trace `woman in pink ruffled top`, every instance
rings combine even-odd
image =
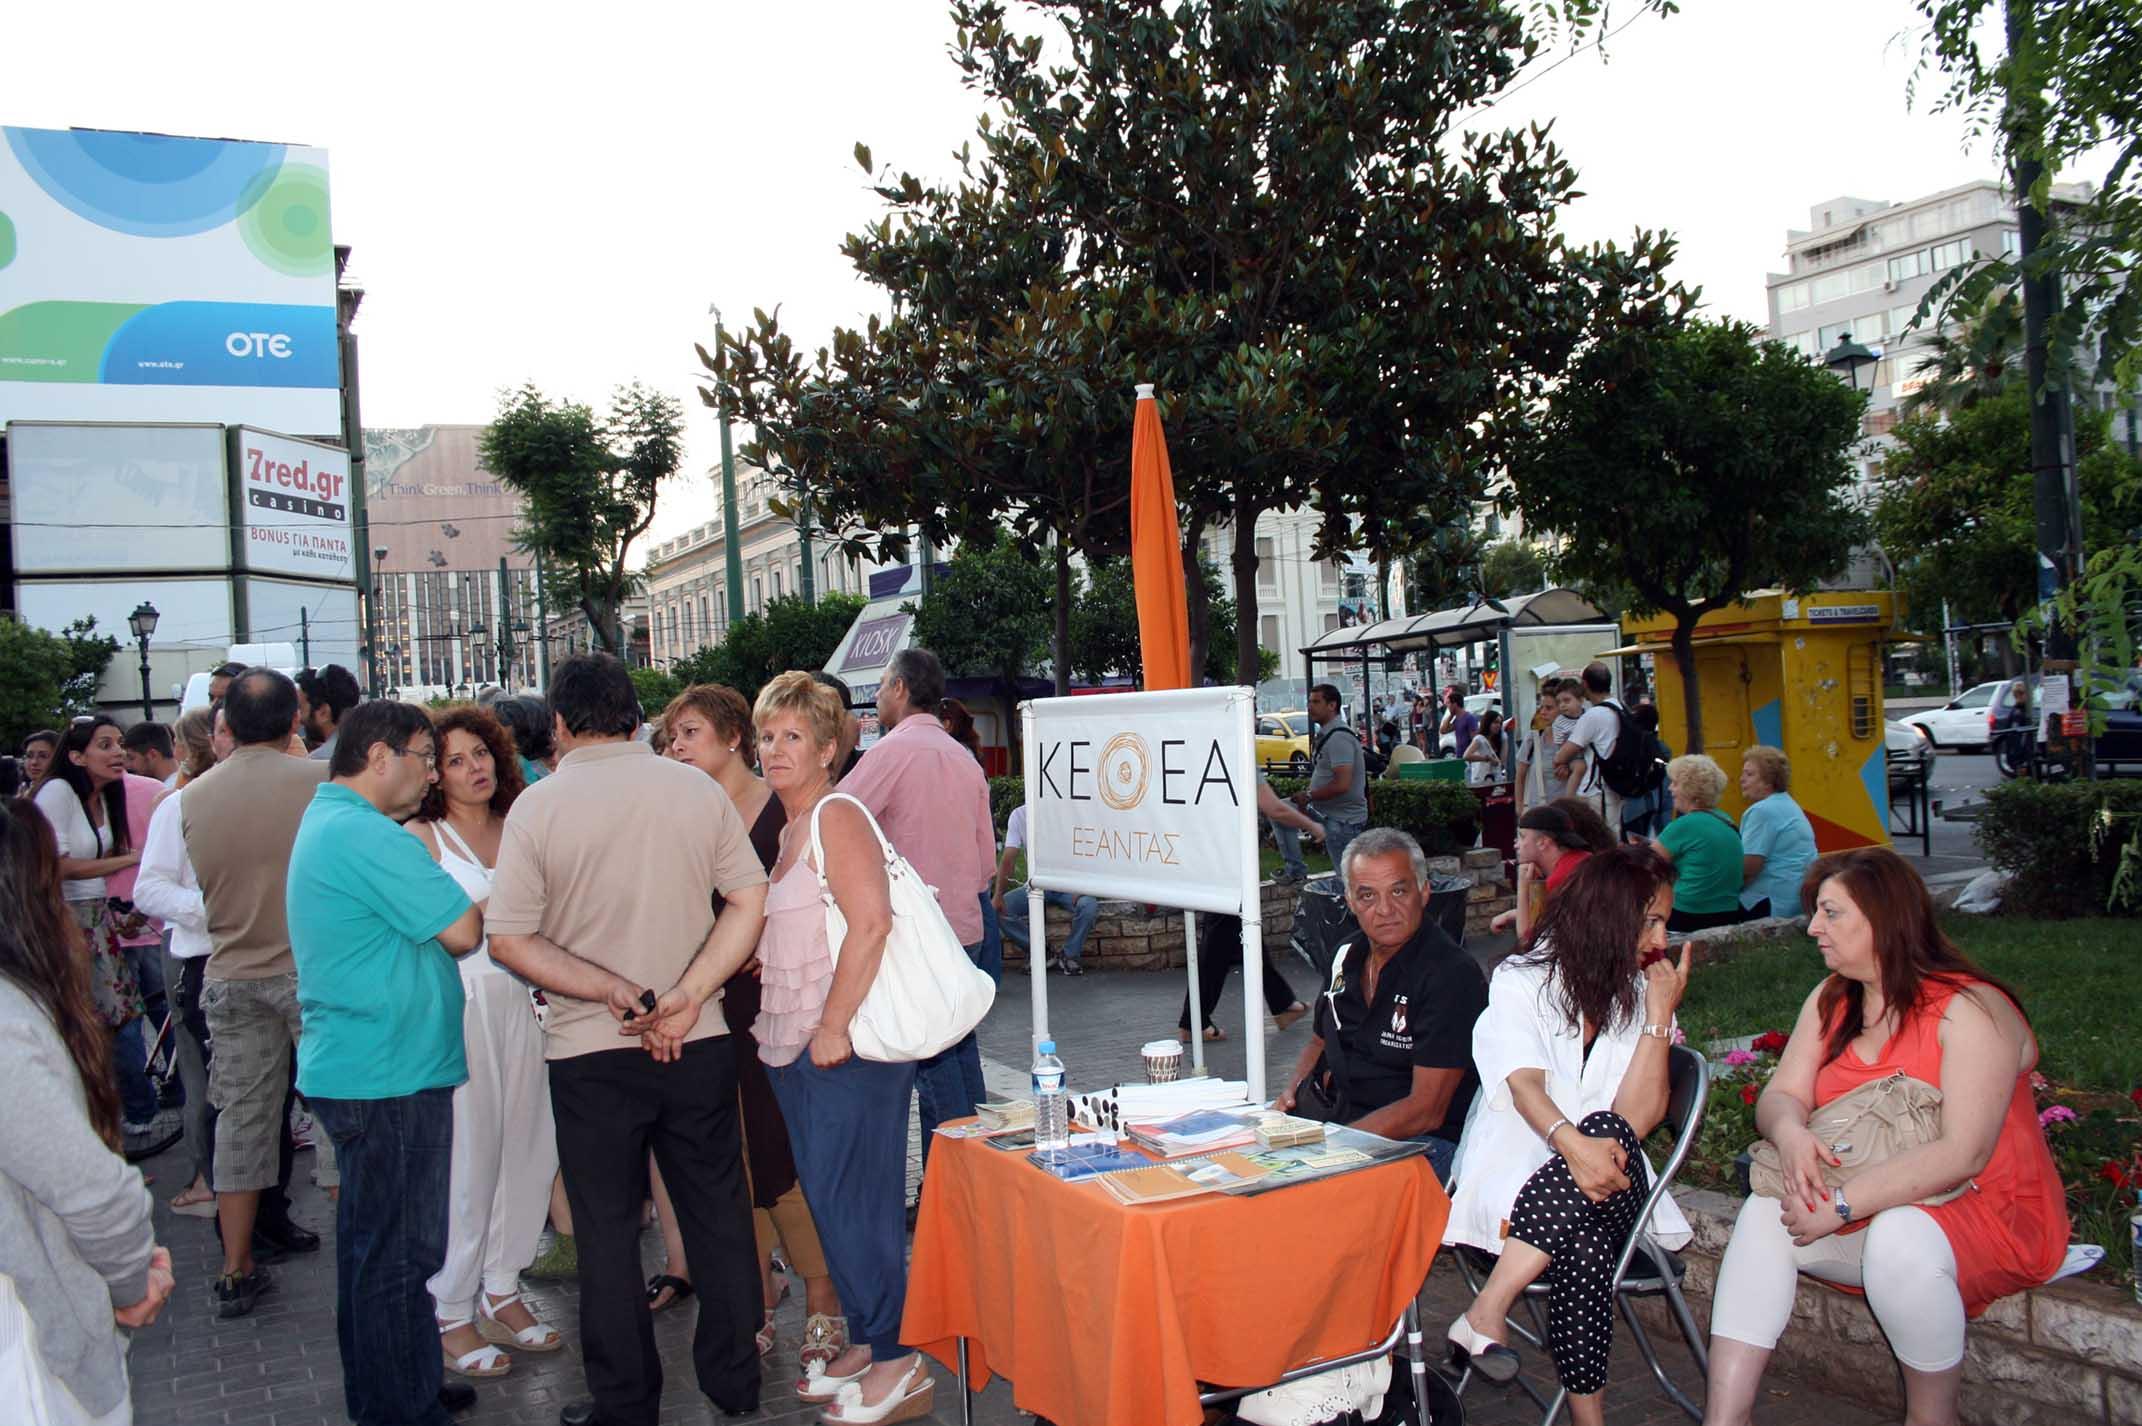
[[[898,1342],[906,1287],[904,1202],[907,1116],[916,1065],[861,1060],[854,1055],[847,1029],[877,973],[892,924],[889,881],[877,829],[859,802],[834,792],[832,768],[846,711],[838,696],[803,672],[779,675],[761,691],[754,710],[762,775],[786,813],[779,858],[772,869],[760,953],[762,999],[753,1034],[787,1124],[796,1167],[848,1319],[850,1348],[831,1362],[811,1362],[797,1394],[827,1408],[824,1421],[857,1423],[907,1420],[929,1413],[932,1381],[919,1356]],[[847,929],[840,947],[830,946],[820,873]],[[812,828],[816,822],[824,865],[813,865]]]

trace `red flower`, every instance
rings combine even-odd
[[[1783,1033],[1772,1030],[1757,1037],[1752,1043],[1751,1048],[1759,1052],[1781,1054],[1788,1044],[1788,1037]]]
[[[1741,1086],[1741,1098],[1743,1103],[1751,1106],[1756,1103],[1760,1092],[1757,1086],[1750,1084]]]
[[[2100,1169],[2098,1176],[2122,1190],[2133,1185],[2128,1173],[2122,1165],[2114,1161],[2106,1161]]]
[[[2130,1099],[2138,1109],[2142,1109],[2142,1086],[2138,1086],[2130,1091]]]

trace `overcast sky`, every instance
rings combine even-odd
[[[786,327],[809,346],[875,307],[838,252],[839,240],[878,211],[851,148],[867,141],[879,161],[942,176],[981,108],[945,56],[953,28],[939,0],[793,0],[767,5],[646,3],[505,7],[386,0],[361,6],[25,6],[9,18],[11,66],[0,122],[39,127],[89,126],[308,143],[330,150],[335,231],[367,293],[361,316],[364,416],[371,426],[487,421],[500,389],[523,382],[599,403],[614,385],[637,378],[687,397],[692,436],[686,473],[665,496],[658,537],[708,517],[704,467],[718,456],[712,414],[693,397],[691,343],[711,333],[710,301],[738,320],[779,303]],[[1606,48],[1573,58],[1479,119],[1482,126],[1552,119],[1588,194],[1567,217],[1576,238],[1622,237],[1638,226],[1670,229],[1682,243],[1678,272],[1718,313],[1764,321],[1763,278],[1812,204],[1843,193],[1898,201],[1994,173],[1993,153],[1965,147],[1961,123],[1905,104],[1916,39],[1911,0],[1686,0],[1679,16],[1638,16]]]

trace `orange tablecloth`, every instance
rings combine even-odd
[[[1246,1197],[1210,1194],[1153,1206],[1122,1206],[1097,1183],[1064,1184],[1026,1162],[1027,1155],[941,1137],[933,1144],[915,1235],[901,1339],[952,1367],[958,1337],[970,1338],[970,1381],[978,1391],[995,1371],[1012,1379],[1016,1405],[1066,1426],[1199,1426],[1198,1383],[1262,1387],[1299,1365],[1363,1350],[1384,1337],[1424,1280],[1448,1217],[1449,1201],[1423,1156]]]

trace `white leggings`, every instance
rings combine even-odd
[[[1957,1282],[1957,1267],[1948,1239],[1931,1215],[1916,1207],[1900,1206],[1876,1213],[1864,1232],[1826,1237],[1804,1247],[1795,1246],[1783,1224],[1778,1200],[1751,1196],[1745,1201],[1718,1272],[1713,1298],[1711,1333],[1766,1350],[1773,1349],[1792,1316],[1799,1272],[1830,1282],[1863,1288],[1873,1313],[1902,1366],[1921,1372],[1941,1372],[1959,1365],[1965,1353],[1965,1312]]]

